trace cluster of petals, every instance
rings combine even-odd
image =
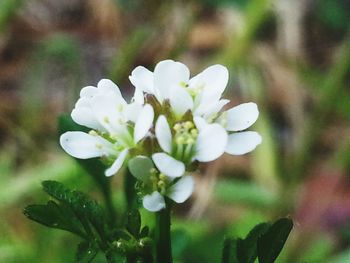
[[[127,158],[131,148],[137,147],[138,142],[144,138],[147,134],[152,125],[154,116],[153,108],[148,104],[143,105],[137,102],[127,103],[122,96],[118,86],[111,81],[103,78],[98,84],[97,87],[89,86],[83,88],[80,93],[80,97],[75,106],[71,114],[72,119],[78,124],[85,126],[93,130],[89,133],[78,131],[72,131],[64,133],[60,138],[60,143],[62,147],[67,153],[76,158],[82,159],[86,159],[98,157],[103,157],[110,161],[111,165],[105,172],[105,176],[111,176],[118,172]]]
[[[201,162],[210,162],[220,157],[224,152],[234,155],[239,155],[247,153],[255,149],[257,145],[261,143],[261,137],[256,131],[244,131],[252,125],[258,119],[259,112],[256,104],[251,102],[242,104],[226,110],[222,109],[230,102],[221,98],[228,82],[228,71],[223,65],[212,65],[191,79],[189,70],[184,64],[170,60],[165,60],[158,63],[153,72],[141,66],[136,67],[132,72],[129,78],[135,89],[134,96],[130,103],[126,102],[116,84],[109,80],[103,79],[98,83],[97,87],[89,86],[82,89],[78,100],[71,114],[72,119],[78,124],[87,127],[92,130],[88,133],[80,131],[72,131],[64,133],[60,139],[60,144],[66,152],[74,157],[81,159],[100,157],[106,161],[109,166],[105,172],[106,176],[115,175],[126,161],[132,173],[143,185],[143,206],[148,210],[154,212],[164,208],[166,203],[164,196],[178,203],[184,202],[191,196],[194,186],[194,179],[186,173],[187,166],[196,161]],[[155,138],[157,142],[156,147],[146,150],[142,148],[142,142],[146,137]],[[162,110],[155,112],[156,106],[148,100],[149,96],[154,97],[160,107],[170,108],[170,113]]]
[[[231,101],[221,98],[228,82],[228,72],[227,68],[221,65],[214,65],[207,68],[196,76],[190,78],[190,72],[186,65],[172,60],[165,60],[158,63],[153,72],[141,66],[136,67],[129,78],[135,87],[138,94],[146,93],[154,95],[161,104],[166,100],[170,102],[171,108],[178,120],[189,110],[193,115],[193,120],[199,132],[194,159],[203,162],[215,160],[225,152],[234,155],[241,155],[249,152],[255,149],[262,141],[261,137],[257,132],[251,131],[244,131],[256,122],[259,112],[256,104],[251,102],[242,104],[226,110],[222,108]],[[166,118],[161,117],[157,120],[156,129],[156,134],[158,141],[164,152],[169,153],[171,142],[169,128],[166,122]]]

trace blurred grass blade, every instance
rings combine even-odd
[[[16,12],[21,6],[25,1],[21,0],[4,0],[0,1],[0,32],[3,32],[6,28],[7,25],[12,18],[15,14]]]

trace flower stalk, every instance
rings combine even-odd
[[[172,258],[171,239],[170,231],[171,227],[171,199],[165,198],[166,205],[165,208],[157,212],[156,213],[155,241],[156,259],[156,263],[171,263],[173,262]]]

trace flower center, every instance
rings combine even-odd
[[[189,121],[184,122],[176,123],[173,128],[175,134],[174,138],[175,144],[173,148],[173,155],[176,159],[181,160],[186,163],[191,161],[191,159],[194,153],[194,148],[198,135],[198,131],[193,122]]]
[[[198,85],[194,87],[190,87],[187,83],[183,82],[181,82],[180,85],[181,86],[184,88],[193,99],[199,94],[203,92],[204,86],[205,85]]]

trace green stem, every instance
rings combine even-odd
[[[170,200],[166,199],[166,208],[156,213],[156,226],[155,231],[156,259],[156,263],[172,263],[171,242],[170,228],[171,226],[171,219],[170,215],[171,211],[171,205]]]

